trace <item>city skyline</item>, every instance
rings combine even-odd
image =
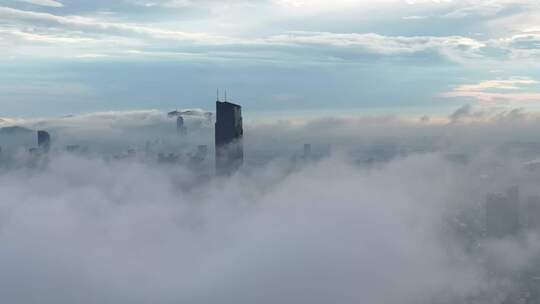
[[[540,26],[540,1],[533,0],[0,0],[0,303],[38,304],[173,304],[309,304],[536,304],[540,303]]]

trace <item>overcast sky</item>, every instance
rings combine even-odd
[[[446,113],[466,103],[481,107],[523,108],[534,109],[540,98],[540,71],[538,61],[540,51],[540,2],[536,0],[333,0],[224,0],[0,0],[0,116],[26,116],[59,115],[97,111],[143,109],[162,109],[196,107],[213,109],[216,88],[228,88],[233,99],[242,104],[247,112],[271,113],[282,112],[379,112],[423,114]]]

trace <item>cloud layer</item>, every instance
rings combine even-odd
[[[458,180],[451,168],[439,159],[429,156],[394,162],[384,169],[371,173],[356,169],[346,162],[333,159],[284,177],[272,166],[254,175],[201,185],[186,192],[180,191],[172,182],[175,175],[188,174],[181,171],[159,170],[139,164],[110,164],[64,156],[51,162],[45,171],[33,173],[21,171],[2,176],[2,191],[7,199],[2,200],[1,238],[4,245],[0,251],[2,299],[9,302],[42,303],[96,302],[139,303],[153,302],[228,303],[326,303],[331,300],[352,304],[364,299],[372,303],[415,303],[449,295],[475,294],[480,283],[474,265],[452,262],[437,232],[445,201],[453,197],[456,185],[447,185],[447,180]],[[402,183],[405,176],[412,182]]]
[[[165,56],[182,56],[189,54],[206,58],[226,58],[239,57],[248,60],[265,58],[270,54],[258,50],[264,48],[290,56],[298,53],[298,47],[302,48],[302,56],[308,55],[319,62],[330,54],[336,58],[357,61],[372,54],[384,56],[391,55],[397,56],[432,51],[447,59],[458,62],[465,59],[488,59],[497,54],[496,59],[500,59],[500,54],[506,53],[505,58],[522,57],[536,58],[535,33],[524,28],[519,32],[508,32],[498,36],[479,38],[469,35],[421,35],[417,34],[391,35],[365,31],[340,31],[288,30],[279,34],[271,34],[264,31],[257,33],[242,33],[238,31],[204,31],[204,24],[210,21],[205,19],[199,31],[193,31],[189,23],[153,22],[127,22],[108,14],[79,15],[32,11],[9,7],[0,7],[0,14],[5,21],[2,31],[5,40],[14,44],[22,53],[26,49],[35,47],[42,43],[62,43],[64,51],[58,53],[54,45],[49,45],[50,52],[44,53],[33,52],[26,55],[53,57],[61,56],[80,57],[89,54],[99,54],[118,57],[131,53],[140,55]],[[393,5],[413,10],[431,9],[439,11],[445,9],[451,11],[445,15],[461,19],[477,12],[484,17],[497,16],[510,7],[537,9],[533,2],[523,1],[480,2],[473,6],[454,2],[440,3],[436,5],[432,2],[407,2],[393,1]],[[366,3],[361,5],[355,2],[344,1],[330,5],[301,1],[266,3],[262,1],[251,5],[270,12],[284,6],[292,12],[301,7],[314,9],[320,14],[342,14],[345,9],[359,10],[363,15],[373,9],[385,8],[388,3]],[[200,4],[187,1],[178,2],[165,1],[144,3],[132,2],[136,6],[141,3],[145,7],[162,6],[167,7],[176,6],[179,11],[200,6],[214,9],[219,12],[210,12],[208,17],[213,19],[213,14],[226,13],[231,9],[211,1]],[[246,13],[250,6],[243,2],[229,4],[240,9],[238,13]],[[79,44],[69,46],[73,41]],[[292,20],[298,17],[291,16]]]
[[[488,193],[505,191],[508,186],[519,185],[523,200],[538,194],[536,172],[525,170],[524,164],[536,159],[540,151],[535,139],[539,125],[536,115],[517,110],[491,112],[467,105],[448,117],[414,120],[395,117],[331,118],[302,121],[246,121],[246,168],[228,179],[207,179],[204,172],[180,165],[165,165],[143,158],[112,160],[100,156],[63,153],[63,145],[79,138],[92,147],[115,144],[142,152],[144,141],[161,135],[163,141],[178,141],[173,121],[160,111],[107,112],[52,119],[3,119],[3,124],[52,130],[53,148],[49,160],[29,167],[0,167],[0,242],[0,298],[5,302],[42,303],[178,303],[279,303],[359,303],[418,303],[461,302],[472,299],[480,303],[501,303],[517,291],[511,276],[532,266],[539,249],[537,231],[527,231],[523,238],[486,239],[481,236],[485,228],[484,202]],[[186,118],[186,128],[195,135],[184,139],[182,147],[211,143],[211,127],[202,123],[205,115]],[[312,143],[314,155],[331,143],[334,154],[309,162],[297,157],[303,143]],[[479,85],[483,87],[504,86],[507,90],[525,80]],[[183,153],[177,143],[163,146]]]

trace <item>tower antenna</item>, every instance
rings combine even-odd
[[[225,102],[227,102],[227,91],[225,88]]]
[[[219,87],[217,90],[217,101],[220,101],[219,94]]]

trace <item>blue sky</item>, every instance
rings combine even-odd
[[[25,116],[60,115],[94,111],[198,107],[212,109],[216,88],[227,88],[234,100],[244,105],[246,111],[256,113],[311,112],[327,113],[331,112],[446,113],[464,104],[473,104],[480,107],[515,107],[535,110],[540,99],[540,2],[528,0],[356,0],[233,0],[227,1],[201,0],[0,0],[0,116]]]

